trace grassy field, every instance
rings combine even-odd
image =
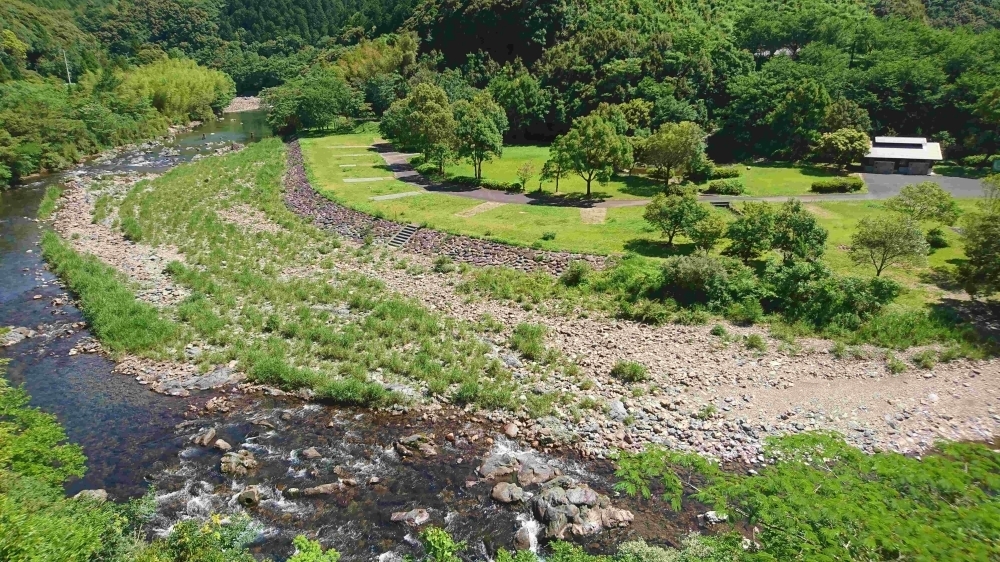
[[[824,166],[802,165],[782,163],[741,166],[742,174],[747,190],[746,195],[759,197],[804,195],[811,193],[811,186],[814,181],[840,175],[836,170]],[[518,183],[517,170],[525,163],[532,163],[537,174],[529,184],[528,192],[539,188],[539,172],[549,156],[548,146],[505,146],[503,157],[483,164],[483,179],[512,183]],[[639,176],[616,176],[607,185],[592,184],[593,194],[598,197],[615,200],[643,199],[652,197],[663,190],[663,183]],[[578,175],[570,175],[560,180],[559,193],[585,195],[587,185]],[[446,175],[453,177],[461,176],[474,177],[472,165],[463,161],[446,166]],[[554,181],[545,181],[541,187],[546,193],[553,193],[555,189]],[[698,186],[703,189],[707,186],[707,182]]]
[[[533,205],[505,205],[467,217],[457,215],[481,205],[481,201],[446,194],[430,193],[396,199],[373,201],[372,197],[413,191],[417,189],[397,180],[350,183],[344,179],[382,177],[391,175],[376,152],[347,147],[371,144],[377,135],[373,133],[301,139],[301,145],[313,185],[324,194],[353,208],[401,222],[412,222],[455,233],[494,239],[505,242],[551,250],[605,254],[628,251],[654,256],[666,255],[671,251],[660,243],[659,236],[642,218],[643,206],[608,209],[604,224],[585,224],[579,208]],[[685,240],[679,240],[682,249]]]
[[[785,163],[764,164],[740,165],[743,180],[746,187],[746,196],[760,197],[781,196],[794,196],[814,194],[811,190],[812,182],[840,175],[835,169],[823,166],[805,165]],[[702,189],[707,186],[707,182],[700,185]]]
[[[942,227],[944,234],[949,243],[948,247],[934,250],[928,257],[927,267],[891,267],[882,274],[899,281],[910,290],[900,298],[900,303],[921,304],[935,301],[948,292],[960,292],[951,279],[955,267],[964,257],[960,235],[948,227]],[[850,259],[847,250],[858,223],[864,217],[886,212],[883,202],[874,201],[838,202],[810,203],[805,206],[817,216],[821,225],[828,230],[829,234],[825,259],[836,271],[862,276],[873,274],[873,267],[854,264]],[[976,205],[976,200],[958,200],[959,207],[964,211],[971,211]],[[929,222],[923,225],[925,231],[940,225]]]

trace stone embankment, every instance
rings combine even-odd
[[[522,248],[466,236],[448,234],[437,230],[421,228],[401,248],[410,253],[434,257],[445,256],[457,262],[481,267],[490,266],[504,266],[523,271],[545,271],[557,275],[563,272],[571,262],[579,260],[587,261],[595,268],[603,267],[605,259],[600,256],[546,251]],[[299,141],[292,141],[288,146],[288,169],[285,181],[287,206],[299,215],[309,218],[319,226],[356,241],[369,240],[387,244],[405,225],[365,214],[333,202],[316,192],[312,187],[305,172]]]

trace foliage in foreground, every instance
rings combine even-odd
[[[773,560],[994,560],[1000,553],[1000,455],[983,444],[953,443],[940,445],[937,451],[920,459],[888,452],[869,455],[846,443],[840,435],[826,433],[808,433],[769,439],[764,454],[774,461],[752,476],[724,472],[702,458],[668,451],[652,446],[640,453],[619,455],[618,462],[618,488],[627,493],[649,497],[655,488],[676,508],[683,491],[729,515],[731,520],[744,521],[760,530],[752,536],[760,552]]]

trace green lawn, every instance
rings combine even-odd
[[[812,194],[811,186],[814,181],[842,175],[834,169],[825,166],[803,165],[787,163],[769,163],[765,164],[740,165],[746,189],[745,195],[757,197],[780,196],[794,196]],[[701,189],[708,187],[706,183],[699,185]]]
[[[847,250],[858,223],[864,217],[886,212],[884,202],[870,201],[838,202],[810,203],[805,206],[818,217],[821,225],[829,231],[825,261],[838,272],[859,275],[871,275],[874,271],[873,267],[856,265],[850,260]],[[950,284],[949,273],[964,256],[961,237],[949,227],[942,227],[950,246],[935,250],[928,256],[927,267],[891,267],[882,274],[899,281],[911,290],[901,297],[900,302],[916,304],[935,301],[946,292],[960,290]],[[971,211],[976,204],[976,200],[958,200],[959,207],[964,211]],[[929,222],[923,225],[925,231],[938,225]]]
[[[645,255],[662,256],[672,252],[660,242],[659,233],[650,228],[642,218],[643,207],[608,209],[604,224],[584,224],[579,208],[527,205],[504,205],[466,218],[456,214],[481,205],[481,201],[445,194],[431,193],[391,200],[371,201],[370,197],[414,191],[414,187],[396,180],[354,183],[347,183],[343,179],[390,176],[377,153],[345,147],[371,144],[377,136],[373,133],[309,138],[300,141],[309,173],[315,187],[326,195],[353,208],[401,222],[412,222],[455,233],[487,238],[550,250],[606,254],[631,250]],[[683,251],[685,240],[679,239],[676,251]],[[546,233],[556,233],[553,240],[541,239]],[[341,164],[357,164],[345,169]],[[363,154],[359,156],[344,156],[348,154]]]

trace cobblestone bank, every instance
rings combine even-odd
[[[557,275],[563,272],[572,261],[585,260],[597,269],[604,266],[605,258],[600,256],[544,251],[518,247],[460,235],[454,235],[422,227],[402,248],[411,253],[432,256],[446,256],[456,261],[478,266],[505,266],[524,271],[545,271]],[[313,189],[305,173],[301,151],[298,141],[288,143],[288,171],[285,179],[286,203],[291,210],[302,216],[310,218],[320,227],[334,231],[342,236],[360,241],[370,235],[375,242],[387,243],[404,225],[347,208],[324,197]]]

